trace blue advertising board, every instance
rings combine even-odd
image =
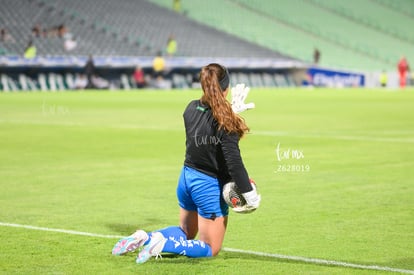
[[[308,69],[309,84],[314,86],[323,87],[363,87],[365,84],[365,78],[364,74],[360,73],[340,71],[329,69],[325,69],[314,67]]]

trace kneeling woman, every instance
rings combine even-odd
[[[204,95],[199,99],[191,101],[186,108],[183,114],[186,134],[186,152],[184,164],[178,181],[177,194],[180,207],[180,225],[153,231],[149,233],[139,229],[133,234],[118,241],[111,252],[115,255],[121,255],[135,250],[144,245],[136,259],[136,263],[143,263],[153,256],[158,256],[162,252],[174,253],[191,257],[209,257],[217,255],[222,247],[228,219],[228,207],[222,197],[222,187],[225,182],[234,181],[242,193],[250,208],[258,208],[260,201],[260,197],[252,187],[240,154],[239,141],[249,130],[242,117],[235,113],[226,98],[229,91],[230,80],[228,71],[224,66],[214,63],[201,68],[200,79]],[[194,239],[198,233],[198,240]]]

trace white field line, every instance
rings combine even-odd
[[[56,126],[79,127],[90,127],[95,128],[93,127],[99,128],[104,127],[102,128],[117,129],[128,129],[149,130],[154,130],[183,131],[183,129],[178,129],[145,124],[146,125],[134,124],[112,124],[106,125],[83,123],[79,122],[61,121],[48,121],[26,120],[4,119],[0,119],[0,123],[8,124],[12,123],[13,124],[27,124],[31,125],[50,126]]]
[[[339,140],[349,140],[358,141],[379,142],[404,143],[414,143],[414,137],[401,138],[399,137],[382,137],[378,136],[356,135],[343,135],[332,133],[323,133],[319,134],[309,133],[298,133],[278,131],[256,131],[252,130],[251,134],[261,136],[289,137],[308,138],[334,139]],[[184,130],[180,128],[170,128],[162,126],[152,125],[127,124],[107,125],[99,125],[84,123],[77,123],[66,121],[52,121],[44,122],[46,121],[26,120],[0,119],[0,123],[13,123],[37,125],[62,126],[75,127],[103,127],[111,129],[137,129],[139,130],[182,131]]]
[[[311,258],[304,257],[298,256],[293,256],[260,252],[230,248],[222,248],[223,251],[240,253],[245,254],[266,257],[287,260],[291,261],[309,263],[321,265],[332,266],[337,266],[341,267],[368,270],[385,271],[406,274],[414,274],[414,270],[410,270],[388,267],[384,266],[370,265],[364,265],[330,260]],[[41,227],[29,225],[25,225],[10,223],[0,222],[0,226],[7,227],[23,228],[26,229],[42,231],[55,232],[74,235],[79,235],[91,237],[105,238],[114,239],[118,239],[124,237],[120,235],[107,235],[91,233],[71,230],[59,229],[45,227]]]
[[[13,227],[22,228],[41,231],[45,231],[63,233],[73,235],[79,235],[92,237],[105,238],[112,238],[110,239],[121,238],[125,236],[115,235],[107,235],[91,233],[78,231],[51,228],[34,226],[28,225],[23,225],[19,224],[9,223],[0,222],[0,226],[7,227]]]
[[[400,273],[407,274],[414,274],[414,270],[408,270],[389,267],[384,266],[370,265],[364,265],[337,261],[321,259],[301,257],[302,256],[292,256],[259,252],[229,248],[223,248],[222,251],[232,252],[267,257],[282,259],[292,261],[310,263],[321,265],[334,266],[338,266],[342,267],[369,270],[384,271]]]

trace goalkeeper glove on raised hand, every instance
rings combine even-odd
[[[250,90],[251,89],[244,84],[237,84],[236,86],[231,88],[231,93],[232,101],[231,99],[232,108],[235,113],[240,113],[246,110],[255,108],[255,104],[253,103],[247,103],[247,104],[244,102]]]

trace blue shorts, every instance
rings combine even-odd
[[[177,190],[177,195],[180,207],[188,211],[196,211],[201,216],[205,218],[214,220],[217,217],[228,216],[228,207],[221,195],[222,189],[217,179],[184,165],[179,180]]]

